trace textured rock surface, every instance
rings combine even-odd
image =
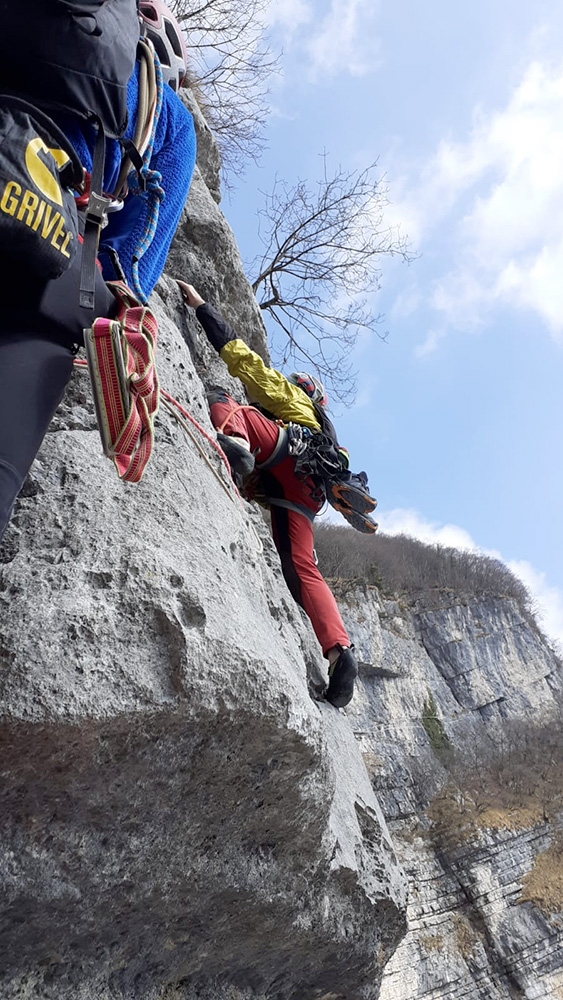
[[[183,89],[180,93],[183,100],[194,119],[197,141],[197,164],[206,185],[215,202],[219,203],[221,199],[220,179],[221,165],[220,154],[212,132],[203,115],[193,92],[188,89]]]
[[[164,408],[158,418],[156,452],[140,486],[122,484],[101,452],[86,376],[78,372],[37,459],[0,552],[0,734],[2,765],[0,792],[0,995],[3,1000],[117,1000],[376,999],[383,966],[405,931],[406,886],[346,715],[310,697],[323,688],[327,675],[312,631],[287,591],[262,515],[237,499],[219,457],[197,430],[189,439]],[[195,183],[169,266],[230,304],[235,322],[264,350],[261,318],[242,275],[233,237],[199,175]],[[210,433],[202,380],[226,382],[224,367],[181,311],[174,281],[164,278],[152,300],[160,322],[160,380]],[[173,322],[181,327],[193,356]]]
[[[380,599],[375,588],[365,587],[341,593],[341,607],[363,662],[359,690],[348,712],[410,883],[409,931],[385,969],[380,998],[384,1000],[511,1000],[563,997],[563,913],[547,915],[523,899],[522,886],[537,859],[553,842],[557,827],[535,816],[520,816],[513,829],[486,829],[456,845],[435,841],[423,811],[447,777],[443,763],[432,747],[422,722],[423,707],[431,694],[452,747],[464,748],[469,760],[476,745],[502,746],[504,726],[517,721],[539,725],[558,715],[563,677],[561,662],[510,599],[471,600],[460,595],[444,595],[443,606],[427,610]]]
[[[203,297],[220,307],[222,313],[251,347],[263,356],[268,357],[264,326],[259,308],[244,275],[240,254],[231,230],[222,214],[218,209],[200,170],[196,167],[188,199],[168,258],[167,269],[168,273],[192,283],[200,292]]]

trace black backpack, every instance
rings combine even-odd
[[[46,113],[63,112],[78,116],[97,125],[98,133],[94,152],[89,201],[85,216],[80,301],[82,307],[93,308],[96,258],[99,236],[109,201],[102,193],[105,156],[105,136],[121,139],[127,125],[127,85],[134,69],[140,30],[136,0],[83,0],[79,3],[68,0],[0,0],[0,94],[15,96],[29,105],[33,127],[33,106],[45,114],[39,119],[44,130]],[[52,143],[46,142],[45,165],[60,183],[56,160],[61,143],[56,140]],[[23,141],[13,143],[13,177],[25,169],[25,146]],[[39,231],[17,211],[15,218],[23,237]],[[17,255],[20,244],[14,241],[14,226],[11,218],[11,232],[3,236],[13,255]],[[29,262],[29,251],[21,239],[21,257]],[[3,184],[10,181],[10,167],[8,163],[2,179]],[[38,243],[37,261],[42,261],[41,248]],[[127,154],[133,158],[134,152],[128,143]],[[44,271],[44,277],[53,277],[55,272]]]
[[[63,111],[100,122],[105,134],[113,138],[122,137],[127,124],[127,83],[133,71],[140,32],[136,0],[84,0],[80,3],[69,0],[0,0],[0,93],[13,93],[46,112]]]

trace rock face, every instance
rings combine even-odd
[[[375,588],[346,586],[340,604],[362,663],[358,692],[345,714],[321,700],[327,674],[309,623],[289,595],[262,515],[239,499],[212,441],[204,388],[220,383],[241,400],[240,390],[183,307],[172,276],[185,277],[216,303],[255,350],[268,357],[261,315],[243,273],[235,240],[219,210],[219,159],[204,120],[198,115],[199,164],[164,276],[151,302],[160,324],[159,369],[161,384],[186,406],[199,425],[182,428],[163,405],[158,418],[155,453],[140,486],[122,484],[101,452],[87,376],[77,372],[21,495],[13,521],[0,547],[0,1000],[400,1000],[510,1000],[563,997],[561,917],[557,915],[558,896],[528,882],[545,870],[563,881],[555,817],[534,809],[484,819],[472,838],[438,836],[431,814],[448,779],[448,756],[454,748],[501,747],[508,724],[545,724],[559,710],[562,665],[514,603],[499,597],[480,603],[456,593],[433,608],[382,600]]]
[[[0,551],[0,700],[2,759],[0,794],[0,995],[3,1000],[247,1000],[365,1000],[377,998],[383,968],[405,931],[405,881],[346,716],[317,698],[327,680],[321,654],[308,623],[289,596],[262,515],[237,497],[221,460],[204,435],[212,435],[202,380],[233,386],[194,320],[184,316],[175,282],[165,276],[151,301],[160,323],[160,383],[185,405],[201,427],[188,436],[163,407],[158,418],[156,451],[140,486],[122,484],[101,452],[86,375],[77,372],[33,468]],[[229,307],[236,326],[265,353],[261,318],[242,272],[234,240],[200,174],[195,180],[168,266]]]
[[[502,758],[503,742],[514,725],[541,728],[560,716],[563,664],[512,600],[502,598],[479,600],[445,592],[441,605],[431,609],[382,600],[374,588],[362,587],[341,592],[341,608],[362,659],[371,666],[363,668],[359,690],[347,711],[410,883],[409,931],[386,967],[380,998],[389,1000],[510,1000],[563,997],[563,902],[559,837],[562,815],[541,803],[534,776],[522,793],[520,808],[478,810],[477,820],[456,831],[451,819],[469,812],[454,796],[443,799],[439,835],[425,810],[448,781],[449,754],[463,751],[469,773],[479,747],[488,746],[491,762]],[[551,907],[539,906],[526,890],[527,881],[545,858],[545,881],[553,887]],[[557,760],[544,762],[561,773],[561,740]]]

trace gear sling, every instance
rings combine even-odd
[[[368,492],[366,473],[352,474],[345,466],[344,450],[339,446],[334,427],[321,406],[313,402],[314,409],[321,431],[314,431],[307,427],[292,422],[279,427],[277,443],[273,452],[265,462],[255,464],[258,472],[263,473],[280,464],[288,455],[294,458],[296,478],[304,480],[310,477],[316,483],[319,497],[326,500],[335,509],[341,513],[351,526],[362,533],[371,534],[377,530],[377,523],[369,516],[378,503]],[[268,496],[268,503],[280,506],[288,506],[288,502]],[[293,503],[292,508],[310,517],[310,513]]]

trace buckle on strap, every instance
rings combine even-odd
[[[107,223],[107,214],[111,209],[112,199],[103,195],[99,195],[91,189],[86,210],[86,223],[92,223],[103,228]]]

